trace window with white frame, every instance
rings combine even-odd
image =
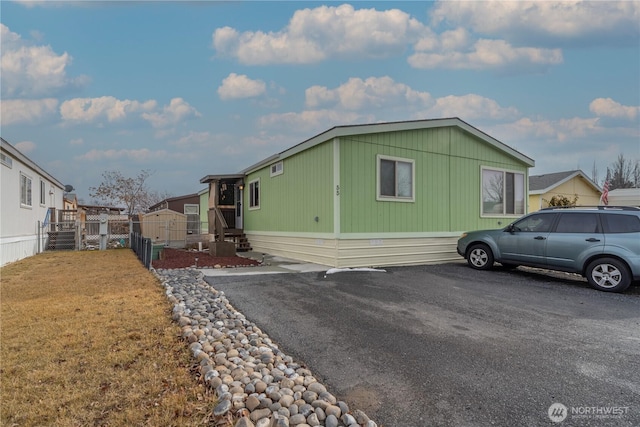
[[[20,200],[21,206],[28,207],[32,207],[32,179],[21,172],[20,177]]]
[[[12,168],[12,158],[8,156],[3,153],[1,153],[0,156],[0,163],[8,167],[8,168]]]
[[[283,174],[283,163],[284,162],[280,161],[276,163],[271,165],[270,170],[270,176],[272,177]]]
[[[482,186],[482,215],[487,216],[514,215],[523,215],[525,208],[525,188],[524,173],[514,172],[503,170],[486,168],[482,168],[481,172]]]
[[[184,212],[184,214],[188,215],[190,214],[195,215],[199,215],[199,205],[197,204],[184,204],[183,208]]]
[[[256,209],[260,208],[260,179],[253,181],[249,182],[249,209]]]
[[[184,214],[187,216],[187,234],[200,234],[200,225],[199,204],[184,204],[183,207]]]
[[[415,175],[414,160],[378,155],[377,158],[377,200],[385,200],[409,202],[414,201],[415,187]]]
[[[40,183],[40,205],[46,205],[46,183],[41,178]]]

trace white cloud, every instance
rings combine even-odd
[[[185,119],[192,117],[200,117],[201,115],[197,110],[181,98],[173,98],[168,105],[164,105],[162,113],[143,113],[142,116],[145,120],[149,121],[154,128],[161,128],[174,125]]]
[[[1,119],[1,124],[5,126],[18,123],[34,123],[44,118],[51,116],[56,113],[56,109],[58,104],[58,100],[51,98],[35,100],[16,99],[18,100],[4,100],[0,103]]]
[[[365,80],[358,78],[350,78],[348,82],[334,89],[329,89],[323,86],[312,86],[305,91],[306,107],[315,108],[327,105],[342,109],[353,110],[399,106],[413,106],[424,107],[432,102],[430,94],[426,92],[419,92],[402,83],[398,83],[388,76],[382,77],[370,77]]]
[[[356,9],[348,4],[335,7],[324,6],[296,11],[286,28],[278,32],[240,32],[230,27],[217,28],[213,35],[213,45],[220,56],[236,57],[241,64],[256,65],[278,63],[290,63],[307,64],[336,59],[383,58],[403,55],[412,46],[415,52],[407,59],[412,67],[420,69],[502,69],[532,72],[543,71],[550,66],[563,63],[562,50],[528,46],[521,46],[502,39],[480,38],[465,29],[465,24],[472,19],[472,12],[477,12],[477,7],[468,7],[461,2],[445,2],[449,7],[459,11],[452,18],[463,23],[456,28],[437,34],[405,12],[395,9],[380,11],[373,9]],[[442,12],[447,6],[439,5],[434,8],[435,21],[442,21]],[[527,12],[517,8],[523,15]],[[499,2],[495,7],[507,2]],[[479,6],[485,2],[476,2]]]
[[[433,40],[420,42],[415,46],[425,49],[432,49],[432,51],[420,51],[410,56],[407,61],[411,66],[421,69],[434,69],[438,68],[453,69],[474,69],[478,70],[487,69],[521,68],[530,71],[543,70],[550,65],[556,65],[564,62],[561,49],[550,49],[526,47],[515,47],[502,40],[492,40],[484,39],[478,40],[463,50],[462,42],[468,41],[467,37],[447,40]],[[460,50],[449,50],[452,46]]]
[[[153,110],[156,106],[156,101],[150,100],[143,102],[128,100],[119,100],[111,96],[104,96],[97,98],[76,98],[63,102],[60,108],[60,112],[63,120],[68,122],[87,123],[106,120],[110,123],[125,120],[130,114]]]
[[[285,29],[278,32],[249,32],[239,33],[231,27],[217,28],[213,34],[213,46],[220,55],[236,57],[240,63],[253,65],[277,63],[293,63],[304,64],[315,63],[331,58],[382,58],[402,55],[407,45],[416,41],[426,29],[421,23],[403,11],[396,9],[381,11],[373,9],[356,9],[348,3],[338,6],[322,6],[312,9],[304,9],[296,11]]]
[[[291,132],[311,132],[320,130],[339,125],[344,125],[371,121],[371,118],[366,118],[362,115],[354,112],[347,112],[335,110],[314,110],[312,111],[305,111],[298,113],[291,112],[287,113],[266,115],[259,118],[258,123],[260,127],[279,128],[286,129]]]
[[[230,73],[223,81],[217,91],[219,96],[223,100],[257,97],[265,93],[266,89],[266,85],[264,81],[260,80],[253,80],[245,75],[239,75],[235,73]]]
[[[18,34],[11,32],[7,26],[0,24],[1,53],[0,64],[2,92],[3,97],[34,97],[51,95],[61,90],[87,85],[88,79],[85,75],[71,79],[67,75],[67,70],[73,59],[68,53],[56,54],[50,46],[34,46],[24,41]]]
[[[118,159],[133,160],[139,162],[149,161],[166,158],[168,154],[165,150],[154,151],[144,148],[143,149],[99,150],[92,150],[82,155],[74,157],[76,160],[97,162],[105,160],[120,160]]]
[[[518,1],[489,0],[485,1],[438,1],[430,14],[434,23],[447,23],[471,29],[477,33],[501,36],[514,41],[534,37],[540,41],[557,42],[564,40],[590,39],[601,42],[611,39],[624,40],[634,43],[630,39],[637,38],[640,33],[640,3],[632,1]]]
[[[567,142],[575,139],[579,139],[595,135],[600,134],[605,130],[600,126],[598,118],[584,118],[574,117],[574,118],[555,120],[533,120],[530,118],[523,118],[511,123],[501,125],[493,126],[497,134],[503,135],[503,139],[511,141],[525,141],[534,139],[555,144]]]
[[[590,172],[595,163],[603,168],[615,160],[620,153],[637,153],[640,130],[635,126],[615,128],[603,126],[600,118],[588,118],[575,117],[566,119],[554,120],[523,118],[513,122],[489,126],[484,130],[492,136],[532,158],[537,162],[533,174],[556,172],[581,168],[585,172]]]
[[[609,98],[599,98],[592,101],[589,106],[590,111],[597,115],[602,117],[619,118],[633,120],[639,117],[640,107],[636,106],[625,106]]]
[[[439,98],[435,101],[435,105],[423,114],[416,117],[458,117],[464,120],[480,119],[503,120],[512,120],[517,118],[521,115],[515,107],[502,107],[494,100],[474,94],[470,94],[462,96],[448,96]]]
[[[15,146],[18,150],[25,154],[27,154],[33,152],[36,148],[36,144],[30,141],[23,141],[16,143]]]

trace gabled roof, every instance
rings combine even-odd
[[[596,184],[585,174],[580,170],[572,170],[570,171],[558,172],[554,173],[530,176],[529,179],[529,194],[533,195],[540,194],[544,194],[576,177],[581,177],[598,192],[602,192],[601,188]]]
[[[451,118],[431,119],[408,121],[379,123],[369,124],[336,126],[288,149],[265,159],[240,172],[246,175],[269,164],[291,156],[332,139],[348,136],[387,132],[413,130],[455,126],[471,134],[531,167],[535,167],[535,161],[458,118]]]

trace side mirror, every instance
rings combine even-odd
[[[507,231],[511,233],[515,232],[516,230],[516,228],[513,223],[507,226]]]

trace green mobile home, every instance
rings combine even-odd
[[[260,162],[241,172],[244,177],[237,189],[241,202],[242,227],[254,250],[335,267],[352,267],[426,264],[460,259],[455,250],[455,244],[461,232],[481,228],[497,228],[526,212],[528,168],[534,166],[533,160],[457,118],[440,119],[344,126],[338,126]]]

